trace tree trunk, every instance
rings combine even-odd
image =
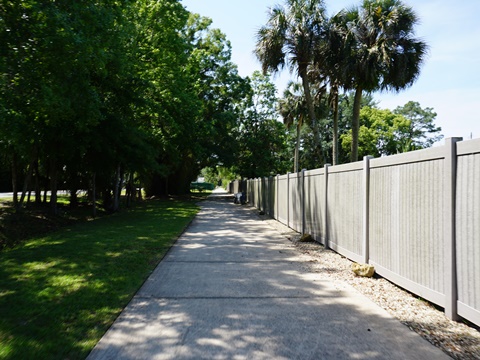
[[[50,189],[51,193],[50,198],[50,205],[51,211],[53,215],[57,215],[57,198],[58,174],[56,168],[55,160],[53,158],[51,161],[50,167],[51,165],[50,174]]]
[[[35,202],[36,204],[40,204],[41,202],[41,192],[40,181],[39,166],[38,157],[37,160],[35,164]]]
[[[306,100],[312,129],[314,137],[314,141],[315,151],[319,158],[319,166],[323,165],[322,152],[320,143],[320,139],[315,113],[315,109],[313,101],[310,90],[310,85],[308,81],[306,73],[306,69],[300,72],[301,80],[302,78],[302,83]]]
[[[13,154],[12,161],[12,184],[13,200],[14,208],[17,209],[18,207],[18,196],[17,191],[18,193],[17,184],[17,160],[17,156],[14,152]]]
[[[112,211],[114,212],[118,211],[119,207],[120,189],[121,174],[120,176],[121,169],[119,164],[117,168],[115,175],[114,183],[113,196],[113,202]]]
[[[78,207],[78,199],[77,190],[76,186],[72,186],[70,190],[70,208],[72,208],[73,209]]]
[[[93,213],[93,217],[95,218],[97,214],[96,207],[96,173],[93,173],[92,180],[92,203],[93,209],[92,207]]]
[[[136,200],[134,198],[134,190],[135,192],[134,183],[134,177],[133,173],[134,172],[130,173],[128,177],[128,181],[126,187],[126,197],[127,207],[130,207],[131,205],[132,200]]]
[[[294,173],[297,173],[299,168],[299,155],[300,137],[300,124],[301,126],[300,120],[297,124],[296,135],[296,142],[294,158]]]
[[[26,196],[31,177],[32,177],[34,165],[35,165],[36,158],[34,155],[33,158],[28,166],[26,175],[24,181],[24,185],[23,185],[21,197],[17,204],[17,211],[22,207]]]
[[[49,188],[49,186],[48,175],[45,178],[44,182],[44,186],[43,203],[46,204],[47,202],[47,192]],[[50,173],[50,164],[48,161],[47,164],[46,174],[48,174]]]
[[[354,100],[353,110],[352,129],[352,133],[351,156],[351,162],[355,162],[358,161],[358,152],[359,130],[359,122],[360,110],[362,95],[362,88],[358,87],[356,90]]]
[[[332,90],[334,92],[333,105],[333,134],[332,155],[332,159],[333,165],[337,165],[338,163],[338,101],[339,103],[338,87],[335,86]]]

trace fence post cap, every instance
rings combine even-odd
[[[454,142],[456,142],[463,141],[463,137],[448,137],[450,138],[445,138],[445,143]]]

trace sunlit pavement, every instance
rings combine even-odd
[[[233,204],[233,198],[217,189],[208,200],[202,203],[202,209],[191,225],[179,239],[87,359],[374,359],[448,359],[449,357],[393,318],[382,309],[347,285],[337,286],[304,269],[291,242],[258,218],[251,208]]]

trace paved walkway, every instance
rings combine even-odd
[[[257,217],[252,209],[234,204],[223,194],[218,194],[202,204],[202,209],[194,221],[173,247],[89,356],[88,360],[107,359],[420,359],[443,359],[449,357],[405,327],[379,307],[347,285],[338,290],[329,282],[321,279],[315,274],[305,272],[288,240]]]

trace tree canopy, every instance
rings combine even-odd
[[[411,85],[418,75],[427,46],[413,36],[417,19],[413,10],[397,0],[365,0],[360,7],[342,11],[328,20],[323,1],[289,0],[272,8],[266,24],[258,31],[255,52],[265,73],[255,72],[249,77],[241,77],[231,58],[231,44],[221,30],[212,28],[210,19],[188,12],[179,0],[99,1],[54,1],[26,0],[4,2],[0,6],[0,144],[1,184],[8,175],[17,210],[22,211],[28,191],[35,190],[35,202],[42,202],[41,191],[51,191],[50,205],[53,212],[57,211],[57,189],[70,190],[72,207],[76,204],[77,190],[87,190],[92,204],[99,198],[107,210],[118,211],[121,190],[143,188],[149,197],[189,192],[189,184],[204,170],[213,178],[216,170],[228,178],[266,176],[307,167],[318,167],[327,162],[340,163],[365,153],[381,155],[430,146],[441,138],[440,129],[434,124],[435,112],[414,102],[390,111],[377,109],[367,93],[379,89],[396,91]],[[301,80],[279,100],[268,74],[288,67]],[[360,151],[355,154],[355,142],[359,143]],[[342,147],[335,145],[340,138]]]
[[[14,193],[35,189],[40,202],[40,190],[52,190],[51,209],[56,212],[56,191],[59,186],[72,190],[72,195],[79,189],[90,189],[92,194],[101,196],[105,207],[115,211],[118,207],[119,189],[129,182],[131,187],[144,187],[150,195],[185,192],[202,167],[218,162],[232,164],[235,156],[232,138],[237,122],[239,104],[248,89],[248,81],[239,76],[236,67],[231,61],[231,46],[223,33],[210,27],[210,20],[188,12],[178,0],[101,2],[46,2],[30,0],[19,2],[7,2],[0,7],[0,123],[0,145],[5,156],[1,161],[9,165]],[[24,195],[19,200],[15,194],[14,199],[18,209],[22,208]]]

